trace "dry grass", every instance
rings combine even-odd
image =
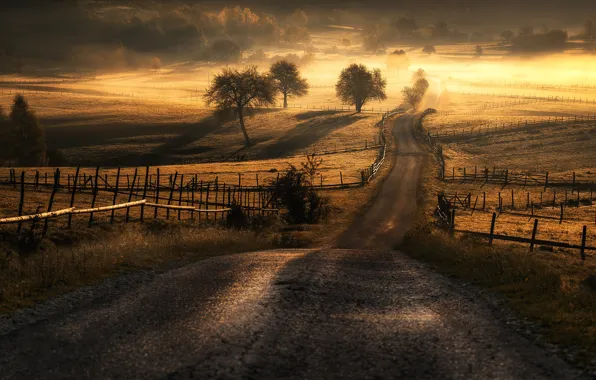
[[[420,202],[419,223],[409,235],[402,248],[411,255],[429,262],[442,271],[487,287],[506,296],[511,305],[521,316],[530,318],[546,328],[550,342],[581,347],[592,353],[579,358],[583,360],[593,360],[596,347],[596,329],[593,322],[596,318],[596,292],[581,286],[582,281],[596,270],[596,262],[593,256],[581,263],[578,253],[556,250],[552,253],[538,251],[532,254],[528,253],[527,248],[518,245],[500,244],[489,247],[485,243],[466,236],[452,238],[437,228],[428,217],[436,206],[435,188],[437,184],[433,176],[437,169],[429,165],[426,169],[423,183],[419,192]]]
[[[121,273],[122,271],[143,268],[150,268],[174,260],[191,261],[228,253],[249,251],[269,248],[274,245],[275,236],[265,234],[256,237],[254,232],[232,231],[215,228],[200,229],[195,226],[184,224],[168,224],[160,222],[153,222],[142,225],[134,224],[114,226],[105,225],[91,229],[79,228],[72,231],[55,230],[33,252],[4,243],[0,258],[0,312],[7,312],[55,294],[61,293],[78,286],[90,284],[100,279]]]
[[[163,102],[144,99],[113,99],[88,95],[71,95],[64,97],[54,94],[26,95],[45,127],[49,149],[59,149],[69,161],[91,165],[128,166],[144,163],[163,164],[185,160],[217,159],[221,161],[238,154],[258,155],[264,159],[303,153],[307,151],[338,149],[364,146],[378,140],[378,131],[374,126],[380,119],[379,115],[348,112],[296,110],[260,110],[246,120],[247,129],[253,143],[252,148],[246,149],[237,121],[221,122],[210,116],[212,111],[201,109],[198,103]],[[13,95],[3,94],[0,98],[1,104],[8,106]]]

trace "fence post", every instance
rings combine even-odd
[[[546,172],[545,181],[545,186],[544,184],[545,190],[548,186],[549,180],[549,172]]]
[[[156,181],[155,200],[155,204],[159,204],[160,184],[160,170],[161,169],[157,168]],[[158,207],[155,207],[154,214],[154,219],[156,219],[158,215]]]
[[[119,186],[120,174],[121,168],[119,167],[118,166],[117,171],[115,186],[115,190],[114,193],[113,200],[112,204],[115,205],[117,200],[118,190],[119,192]],[[115,210],[112,210],[110,218],[110,223],[113,223],[115,215]]]
[[[95,181],[93,191],[91,208],[95,208],[96,199],[98,190],[98,184],[99,170],[99,166],[96,167],[95,176]],[[90,214],[89,222],[89,226],[91,226],[93,222],[93,218],[94,214],[92,211]]]
[[[182,204],[182,198],[184,183],[184,176],[185,175],[181,174],[180,182],[179,193],[178,206],[181,206]],[[180,222],[181,219],[181,214],[182,210],[180,209],[179,208],[177,217]]]
[[[146,199],[148,182],[149,178],[149,167],[147,164],[146,168],[144,185],[142,199]],[[143,204],[141,205],[140,216],[140,222],[143,223],[144,219],[144,214],[145,204]]]
[[[496,219],[496,214],[494,211],[492,218],[490,230],[489,239],[489,245],[492,245],[493,241],[494,232]]]
[[[72,188],[70,203],[70,205],[71,209],[74,205],[76,191],[77,187],[78,179],[80,168],[81,167],[77,166],[73,183]],[[72,218],[72,214],[69,214],[68,223],[68,228],[71,228]]]
[[[48,213],[51,212],[56,191],[57,191],[57,184],[55,180],[54,185],[50,197],[47,210]],[[49,218],[46,218],[44,222],[44,226],[42,234],[42,236],[46,236],[46,235],[48,228],[49,222]]]
[[[133,178],[132,185],[130,188],[128,200],[128,202],[131,202],[135,188],[136,181],[138,172],[138,170],[136,167],[134,173]],[[125,223],[128,223],[129,219],[130,211],[130,207],[127,207],[126,212]]]
[[[559,223],[561,224],[563,220],[564,214],[564,206],[563,202],[561,202],[560,207],[560,221]]]
[[[583,262],[584,260],[585,262],[585,248],[586,244],[587,226],[585,225],[583,226],[582,235],[582,239],[580,252],[580,256]]]
[[[531,240],[530,245],[530,252],[533,252],[537,230],[538,224],[538,219],[535,219],[534,224]]]
[[[170,205],[173,199],[174,190],[176,181],[177,181],[178,172],[176,171],[174,176],[173,181],[171,184],[170,192],[167,204]],[[170,213],[170,209],[168,207],[166,210],[166,219],[169,220]]]
[[[23,214],[24,203],[25,191],[25,172],[23,171],[21,172],[20,187],[20,198],[18,210],[18,216],[22,216]],[[20,222],[19,221],[17,228],[17,233],[20,233],[22,227],[22,223]]]

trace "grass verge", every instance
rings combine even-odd
[[[595,273],[596,263],[590,262],[582,263],[575,254],[563,251],[529,253],[526,246],[504,245],[489,246],[484,242],[468,236],[450,236],[436,226],[430,216],[435,205],[433,189],[436,184],[432,174],[437,172],[435,165],[427,164],[418,194],[420,207],[416,225],[408,234],[400,249],[413,257],[430,263],[441,272],[487,288],[504,296],[510,306],[518,315],[538,323],[546,332],[547,340],[564,348],[573,347],[573,357],[567,356],[580,365],[594,364],[596,345],[596,287],[587,279]]]
[[[45,239],[33,247],[24,247],[5,241],[0,244],[0,313],[6,313],[78,287],[91,284],[104,278],[120,274],[125,271],[150,268],[173,261],[189,262],[229,253],[252,251],[274,247],[280,241],[275,233],[264,232],[228,230],[214,227],[203,228],[185,223],[167,223],[160,221],[153,221],[144,224],[104,225],[67,231],[61,230],[54,231]]]

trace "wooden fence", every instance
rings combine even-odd
[[[440,201],[445,202],[454,207],[471,210],[471,216],[476,212],[487,212],[487,209],[496,209],[499,214],[504,213],[514,216],[526,218],[538,218],[558,220],[561,224],[563,220],[587,222],[586,218],[582,219],[568,217],[567,208],[577,209],[584,207],[592,207],[594,203],[594,191],[585,192],[582,197],[581,190],[577,189],[572,190],[570,197],[567,189],[563,192],[559,192],[555,189],[550,193],[540,192],[539,199],[534,199],[534,197],[530,192],[526,192],[525,196],[515,196],[515,192],[512,188],[510,192],[498,192],[496,200],[491,203],[490,200],[496,198],[489,195],[487,202],[487,192],[475,194],[471,192],[459,193],[461,192],[447,193],[442,191],[438,194]],[[547,209],[556,210],[558,215],[550,215],[540,214],[539,210]],[[589,218],[596,225],[596,209],[593,217]]]
[[[554,187],[570,187],[581,190],[590,191],[596,187],[596,176],[588,176],[578,177],[575,172],[553,174],[547,171],[542,173],[505,169],[482,167],[475,166],[471,168],[458,168],[452,167],[449,174],[443,168],[441,179],[445,181],[455,182],[470,183],[474,182],[488,184],[527,186],[540,186],[545,188]]]
[[[457,207],[439,194],[438,201],[438,205],[435,213],[443,225],[449,230],[451,234],[460,233],[482,237],[488,239],[488,244],[491,246],[494,240],[499,240],[515,242],[529,245],[531,253],[536,245],[574,249],[578,249],[582,260],[586,259],[586,251],[596,251],[596,247],[587,245],[587,227],[585,224],[582,228],[581,239],[580,244],[573,244],[565,242],[542,240],[536,238],[537,234],[539,221],[535,219],[532,233],[530,238],[516,236],[495,234],[495,229],[497,216],[496,212],[492,214],[492,218],[490,228],[488,233],[473,231],[456,229],[456,211]]]
[[[596,125],[596,114],[591,115],[580,115],[556,117],[551,117],[540,119],[529,120],[498,124],[488,125],[483,125],[474,127],[457,129],[443,130],[439,130],[431,132],[427,132],[430,138],[437,139],[444,141],[449,141],[455,139],[459,139],[463,137],[471,137],[491,134],[504,133],[509,133],[518,130],[525,130],[529,128],[545,127],[559,125]]]
[[[494,93],[482,92],[466,92],[450,91],[450,93],[455,94],[467,96],[501,97],[505,98],[526,99],[540,99],[546,101],[550,100],[571,103],[576,103],[588,105],[596,105],[596,98],[591,99],[585,98],[577,97],[549,96],[545,96],[529,95],[507,94],[492,92]]]

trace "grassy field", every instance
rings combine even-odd
[[[49,149],[59,149],[69,161],[91,165],[114,166],[130,166],[146,164],[161,165],[183,160],[226,159],[238,155],[257,155],[261,158],[272,158],[301,154],[305,152],[364,147],[378,141],[378,129],[374,126],[380,119],[379,115],[348,112],[293,110],[267,110],[259,111],[245,121],[253,143],[252,148],[246,149],[237,121],[221,122],[211,117],[211,111],[198,108],[196,104],[161,103],[154,101],[123,99],[116,101],[105,98],[81,95],[64,98],[54,95],[34,95],[28,98],[45,128]],[[0,96],[0,102],[8,107],[11,101],[11,95]]]
[[[590,105],[558,102],[546,102],[526,104],[481,111],[474,115],[469,114],[470,110],[483,104],[484,97],[454,96],[449,101],[458,104],[448,116],[438,114],[429,116],[425,120],[424,125],[432,133],[448,133],[442,141],[448,174],[454,168],[494,167],[537,172],[564,173],[576,171],[578,176],[596,173],[596,167],[593,157],[593,150],[596,146],[596,123],[563,124],[540,126],[494,132],[486,134],[470,134],[462,136],[448,137],[449,132],[469,131],[473,127],[477,132],[480,127],[509,125],[513,123],[521,123],[522,128],[526,121],[531,122],[578,115],[588,115],[592,118],[596,109]]]
[[[555,343],[580,349],[569,360],[584,364],[594,360],[594,350],[596,346],[596,329],[593,322],[596,317],[596,291],[584,282],[596,269],[596,257],[593,253],[587,257],[585,262],[581,261],[578,250],[555,249],[551,252],[537,249],[531,254],[527,247],[518,244],[497,242],[492,246],[487,246],[486,241],[464,234],[457,234],[453,238],[435,225],[435,219],[431,217],[436,209],[436,191],[446,186],[435,178],[437,164],[430,161],[425,170],[424,179],[420,186],[418,224],[408,235],[405,242],[400,248],[414,257],[431,263],[437,270],[487,288],[494,292],[504,295],[510,307],[520,315],[538,324],[546,332],[536,342],[540,344]],[[540,219],[538,239],[554,238],[579,243],[580,224],[564,221],[562,225]],[[496,233],[530,237],[533,222],[531,218],[514,217],[504,213],[497,218]],[[473,218],[469,217],[470,212],[459,209],[456,218],[456,228],[487,232],[490,226],[490,213],[475,213]],[[596,241],[593,226],[590,238],[593,245]],[[449,190],[464,190],[453,185]],[[505,200],[508,189],[502,189]],[[488,192],[497,188],[482,188]],[[546,210],[536,210],[542,214]],[[591,212],[595,211],[592,205]]]

